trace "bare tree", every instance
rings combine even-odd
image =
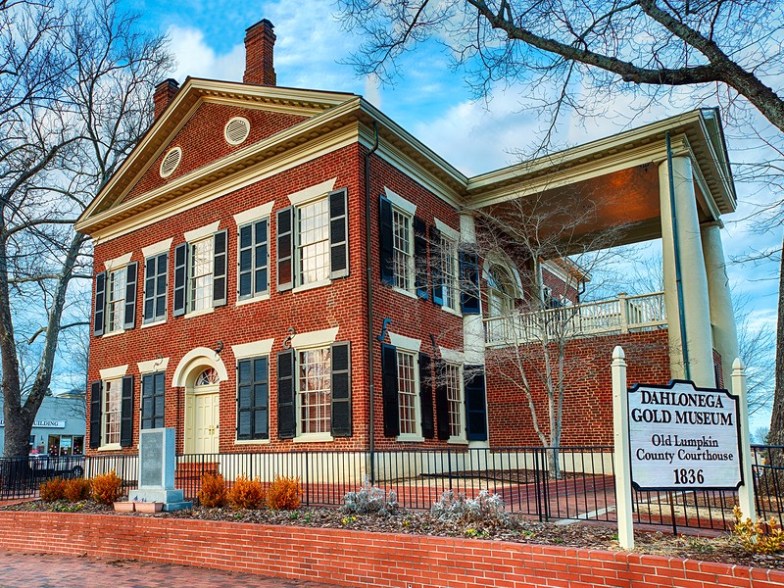
[[[0,307],[0,348],[5,424],[5,456],[27,455],[27,441],[36,413],[51,384],[61,333],[75,328],[85,339],[88,321],[71,303],[78,280],[91,278],[91,257],[85,236],[74,232],[72,223],[103,186],[149,126],[152,116],[152,91],[170,64],[163,39],[136,31],[134,17],[118,13],[115,0],[93,0],[86,4],[60,0],[46,0],[34,3],[3,3],[0,7],[2,55],[7,57],[0,67]],[[36,356],[33,381],[25,391],[19,359],[32,353]],[[81,294],[90,287],[85,280]]]
[[[489,92],[494,82],[526,81],[531,91],[526,102],[551,117],[544,141],[548,141],[559,115],[568,109],[581,115],[601,114],[614,95],[624,92],[653,101],[666,94],[688,100],[690,104],[717,103],[730,125],[734,125],[747,136],[763,116],[772,126],[765,140],[775,153],[769,160],[757,165],[772,171],[784,169],[784,99],[774,89],[784,74],[784,5],[777,0],[713,0],[709,1],[609,0],[600,3],[577,0],[417,0],[405,2],[390,0],[338,0],[347,27],[365,31],[368,40],[355,57],[360,72],[374,72],[387,79],[395,75],[399,57],[419,43],[432,40],[444,45],[458,65],[465,66],[468,78],[480,96]],[[775,390],[770,442],[784,445],[784,255],[780,272]]]

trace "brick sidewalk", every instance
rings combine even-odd
[[[164,587],[215,588],[220,586],[266,588],[330,588],[325,584],[307,581],[291,580],[239,573],[127,560],[111,561],[82,557],[71,557],[36,554],[25,554],[0,550],[0,588],[57,588],[83,586],[87,588],[160,588]]]

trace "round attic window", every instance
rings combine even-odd
[[[181,161],[182,151],[180,147],[175,147],[167,152],[162,161],[160,167],[160,176],[163,178],[170,176],[176,169]]]
[[[246,140],[250,131],[250,124],[247,119],[240,117],[234,117],[229,120],[225,127],[224,132],[225,138],[228,143],[232,145],[238,145]]]

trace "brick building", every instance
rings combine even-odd
[[[566,377],[564,443],[608,443],[611,439],[609,360],[614,344],[626,346],[630,381],[662,381],[687,376],[704,386],[719,380],[738,351],[719,234],[720,215],[734,210],[735,196],[720,122],[714,110],[694,111],[547,157],[468,178],[358,95],[277,87],[273,63],[274,31],[264,19],[247,30],[244,83],[188,78],[181,87],[171,79],[160,84],[155,95],[155,121],[141,142],[79,220],[76,229],[92,236],[95,246],[94,310],[90,352],[88,438],[91,452],[135,452],[140,428],[175,427],[178,453],[219,453],[304,449],[374,449],[458,446],[482,447],[537,443],[524,394],[503,372],[504,351],[535,345],[542,328],[519,303],[531,299],[544,302],[546,320],[566,320],[572,329],[566,355],[581,361]],[[534,197],[565,209],[580,205],[576,194],[593,194],[596,217],[575,228],[581,238],[622,224],[618,244],[663,238],[665,292],[586,305],[579,302],[581,270],[564,260],[523,261],[515,252],[486,254],[476,244],[488,228],[481,218],[512,218],[511,207]],[[544,401],[541,385],[530,387],[535,403]],[[526,359],[535,373],[538,359]]]

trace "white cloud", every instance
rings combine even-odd
[[[176,66],[173,77],[181,83],[188,76],[195,77],[236,81],[241,81],[244,70],[244,48],[241,44],[233,47],[230,53],[219,55],[205,42],[204,33],[198,29],[181,27],[173,24],[166,32],[170,40],[170,48],[175,56]]]

